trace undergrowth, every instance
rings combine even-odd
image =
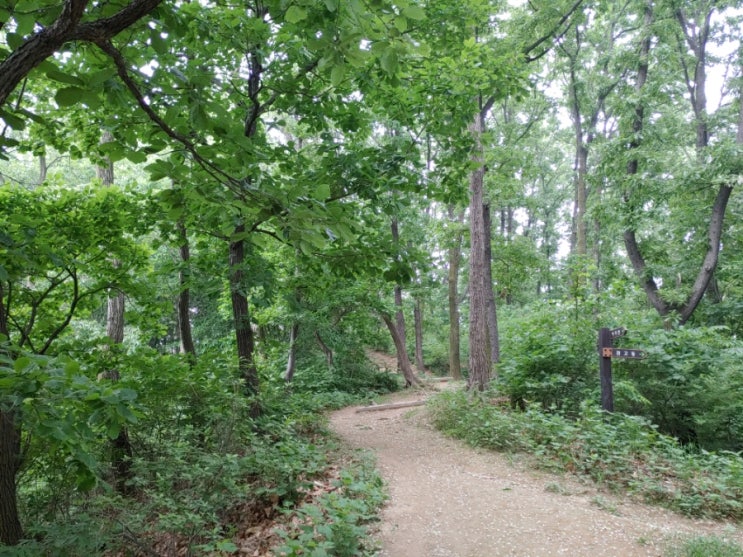
[[[314,544],[314,556],[363,555],[367,527],[384,498],[381,481],[367,461],[342,457],[328,432],[325,410],[341,407],[398,386],[368,368],[355,369],[345,391],[340,389],[343,370],[309,370],[306,374],[335,388],[324,390],[303,388],[302,381],[290,386],[275,377],[264,377],[260,402],[262,413],[258,419],[251,416],[252,402],[246,395],[228,360],[215,357],[194,367],[185,360],[144,350],[117,361],[123,379],[117,385],[137,393],[135,418],[127,426],[133,450],[127,495],[117,492],[112,481],[105,435],[90,442],[88,457],[95,476],[81,487],[72,461],[66,462],[39,444],[31,446],[19,488],[26,538],[16,547],[0,547],[0,556],[23,557],[93,555],[116,557],[127,555],[169,555],[221,556],[248,552],[265,554],[273,544],[283,544],[283,555],[298,555],[297,544],[307,547]],[[273,529],[294,514],[299,517],[300,528],[287,527],[280,538]]]
[[[591,404],[584,404],[577,418],[569,419],[557,413],[548,413],[533,407],[522,412],[497,404],[500,399],[459,392],[446,392],[436,397],[430,404],[433,420],[437,428],[472,445],[500,451],[532,453],[543,468],[586,476],[613,490],[625,490],[640,497],[647,502],[661,505],[688,516],[723,519],[743,520],[743,459],[738,453],[697,451],[683,447],[675,439],[661,434],[645,419],[619,414],[606,414]]]

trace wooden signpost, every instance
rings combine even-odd
[[[642,350],[637,349],[617,348],[613,347],[613,340],[627,334],[627,329],[622,327],[614,329],[602,328],[599,330],[598,341],[600,372],[601,394],[601,406],[605,411],[613,412],[614,408],[611,363],[613,358],[642,359],[646,357],[646,353]]]

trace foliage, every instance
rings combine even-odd
[[[298,524],[292,529],[278,531],[285,543],[275,549],[275,554],[281,556],[313,555],[319,557],[343,557],[376,555],[375,547],[369,545],[368,523],[377,520],[377,510],[386,499],[381,478],[373,467],[373,462],[367,457],[346,468],[334,484],[335,490],[321,495],[313,504],[306,504],[288,512],[298,518]]]
[[[502,362],[499,366],[501,388],[517,404],[538,404],[547,409],[576,412],[582,400],[589,397],[597,389],[595,348],[596,342],[596,327],[594,319],[586,308],[559,303],[542,304],[530,311],[525,311],[521,308],[502,312],[501,325],[503,341],[502,346]]]
[[[462,439],[475,446],[508,451],[533,453],[540,465],[555,471],[564,471],[590,477],[595,481],[612,489],[624,489],[650,502],[663,505],[687,515],[740,520],[743,515],[743,458],[737,453],[694,452],[681,446],[676,440],[660,433],[644,419],[620,414],[605,415],[593,405],[584,404],[576,420],[554,413],[546,413],[535,407],[528,408],[526,412],[514,411],[493,403],[494,392],[475,397],[456,391],[439,395],[431,404],[434,425],[446,433]]]
[[[734,542],[721,538],[709,536],[700,536],[685,541],[670,549],[665,553],[665,557],[743,557],[743,548]]]
[[[97,446],[101,439],[116,438],[121,428],[137,422],[138,409],[135,403],[137,392],[122,385],[95,382],[82,373],[77,363],[65,357],[50,357],[25,353],[5,344],[0,352],[0,407],[3,411],[16,413],[27,436],[21,482],[35,498],[50,485],[64,486],[68,489],[86,491],[92,489],[104,475]]]

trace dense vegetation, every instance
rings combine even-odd
[[[524,450],[687,513],[741,518],[743,427],[741,202],[736,189],[743,175],[741,4],[740,0],[574,1],[263,0],[242,2],[159,0],[8,0],[0,4],[0,553],[16,554],[165,554],[187,546],[193,554],[230,553],[250,543],[272,544],[285,554],[352,555],[372,551],[363,536],[384,495],[370,463],[338,453],[323,431],[322,411],[418,382],[423,370],[465,378],[473,399],[457,394],[436,403],[441,426],[478,444]],[[614,361],[614,415],[599,413],[597,330],[622,326],[630,331],[614,345],[646,350],[646,360]],[[380,373],[365,358],[369,346],[397,352],[401,380]],[[284,514],[287,526],[281,538],[259,541],[260,521]],[[628,479],[639,466],[647,472],[641,485]]]

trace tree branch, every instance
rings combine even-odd
[[[57,51],[66,43],[74,40],[91,41],[99,41],[108,40],[152,11],[160,4],[163,0],[134,0],[119,12],[113,16],[82,24],[79,23],[90,0],[66,0],[59,16],[52,25],[42,29],[32,36],[0,63],[0,108],[4,105],[12,92],[30,72]]]

